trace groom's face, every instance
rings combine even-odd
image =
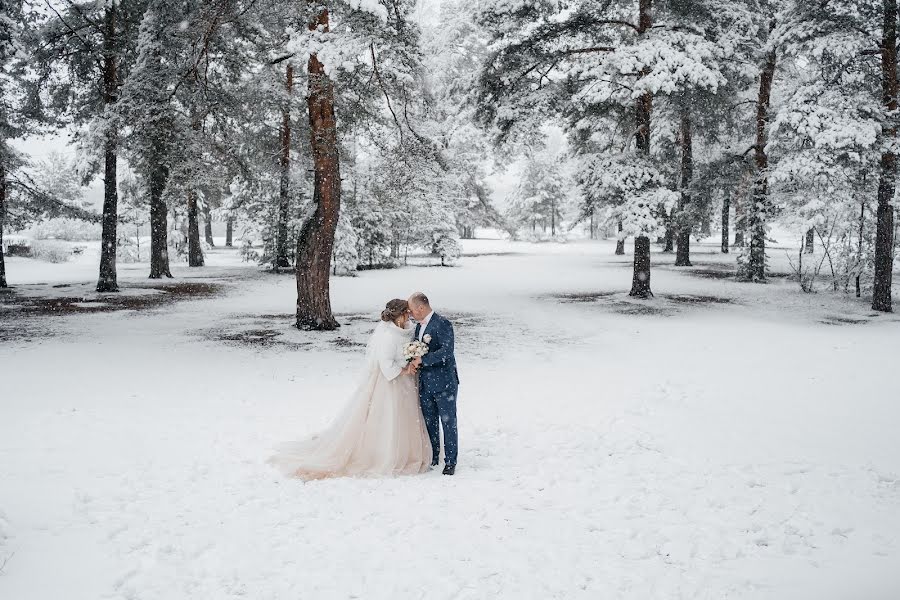
[[[416,321],[421,322],[427,316],[430,309],[428,306],[418,303],[414,301],[410,301],[409,306],[410,312]]]

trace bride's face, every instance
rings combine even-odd
[[[409,320],[408,313],[404,313],[394,321],[396,325],[401,328],[405,328]]]

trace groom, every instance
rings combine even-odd
[[[445,462],[444,475],[454,475],[458,451],[458,438],[456,404],[459,383],[454,352],[454,331],[450,321],[431,310],[429,299],[423,293],[417,292],[408,299],[410,312],[417,323],[415,338],[428,346],[428,352],[422,357],[412,361],[419,374],[419,393],[420,405],[432,446],[433,455],[432,466],[438,465],[440,450],[439,418],[442,425],[444,437]]]

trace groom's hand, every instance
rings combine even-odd
[[[421,365],[422,362],[421,357],[417,357],[412,360],[410,364],[414,367],[413,368],[417,370]]]

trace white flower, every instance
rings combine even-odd
[[[423,340],[426,344],[430,343],[432,338],[430,334],[426,334],[423,336]]]

